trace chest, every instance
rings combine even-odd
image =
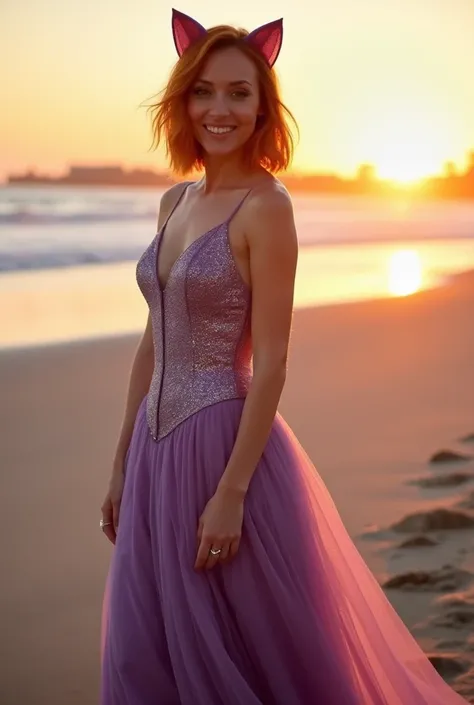
[[[155,306],[162,293],[167,303],[171,304],[173,300],[185,302],[189,305],[196,303],[210,311],[231,302],[238,307],[241,302],[246,304],[250,289],[240,272],[230,241],[228,224],[224,223],[193,240],[178,256],[173,262],[167,274],[166,281],[162,283],[159,277],[160,249],[164,244],[160,239],[163,233],[158,233],[137,264],[136,275],[138,286],[151,308]]]
[[[206,207],[195,206],[192,211],[183,209],[173,215],[159,233],[156,263],[158,279],[163,290],[173,269],[189,249],[193,249],[196,244],[202,240],[207,239],[208,235],[226,229],[227,241],[238,268],[242,273],[245,281],[245,264],[248,255],[242,220],[237,217],[230,223],[228,219],[228,205],[217,200],[214,211],[209,203]]]

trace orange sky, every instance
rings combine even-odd
[[[285,24],[284,46],[276,64],[286,102],[299,120],[301,137],[294,164],[295,169],[353,173],[359,162],[374,162],[381,176],[408,180],[439,171],[448,158],[463,168],[467,149],[474,147],[474,41],[474,0],[334,0],[330,1],[286,0],[246,0],[225,4],[216,0],[188,1],[177,8],[193,16],[206,26],[226,22],[251,28],[283,15]],[[33,168],[57,173],[72,163],[122,163],[127,166],[164,166],[162,154],[149,152],[150,131],[145,109],[138,106],[162,86],[176,57],[170,31],[171,4],[146,0],[1,0],[0,85],[2,89],[2,109],[0,113],[0,180],[9,172]]]

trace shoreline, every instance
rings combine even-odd
[[[126,291],[130,294],[131,308],[128,319],[129,325],[126,329],[120,328],[116,330],[111,328],[105,332],[88,332],[72,334],[68,337],[53,337],[49,339],[32,339],[26,342],[2,342],[0,336],[0,356],[8,352],[19,353],[24,350],[41,350],[57,346],[66,346],[78,344],[98,343],[112,339],[117,340],[124,338],[138,338],[143,330],[135,322],[141,317],[143,321],[143,328],[146,321],[146,306],[139,293],[133,278],[126,286]],[[304,311],[332,309],[343,307],[355,307],[365,305],[371,305],[381,302],[395,302],[415,298],[458,285],[462,286],[465,281],[474,280],[474,268],[468,268],[463,271],[450,273],[438,278],[438,282],[428,285],[413,293],[405,295],[393,295],[388,292],[384,295],[348,298],[339,300],[325,301],[318,303],[302,303],[294,306],[294,315],[298,316]],[[71,275],[80,274],[82,267],[70,267]],[[59,277],[61,272],[55,270],[40,270],[42,276],[51,271]],[[96,326],[103,327],[103,318]],[[91,265],[101,267],[109,267],[109,265]],[[82,282],[78,280],[79,287],[83,286]],[[26,271],[23,278],[28,279]],[[130,324],[133,319],[136,325]],[[126,272],[131,268],[128,264]],[[0,288],[0,303],[2,295]]]

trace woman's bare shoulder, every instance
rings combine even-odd
[[[293,218],[293,206],[291,197],[287,189],[282,182],[275,178],[274,179],[263,182],[253,189],[249,195],[247,209],[247,217],[255,223],[261,222],[260,219],[269,220],[273,223],[282,217],[284,223],[292,222]]]
[[[297,250],[297,238],[292,201],[289,192],[281,182],[276,179],[256,188],[249,194],[248,205],[245,212],[244,232],[247,242],[252,251],[279,251],[292,258]]]
[[[160,229],[161,225],[167,217],[179,198],[183,190],[186,186],[188,182],[178,182],[169,187],[162,195],[160,200],[158,220],[158,230]]]

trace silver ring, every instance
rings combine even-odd
[[[103,529],[105,526],[112,525],[112,522],[105,522],[104,519],[101,519],[99,523],[100,528]]]
[[[210,548],[210,554],[215,555],[213,556],[218,555],[220,554],[222,550],[221,548],[217,549]]]

